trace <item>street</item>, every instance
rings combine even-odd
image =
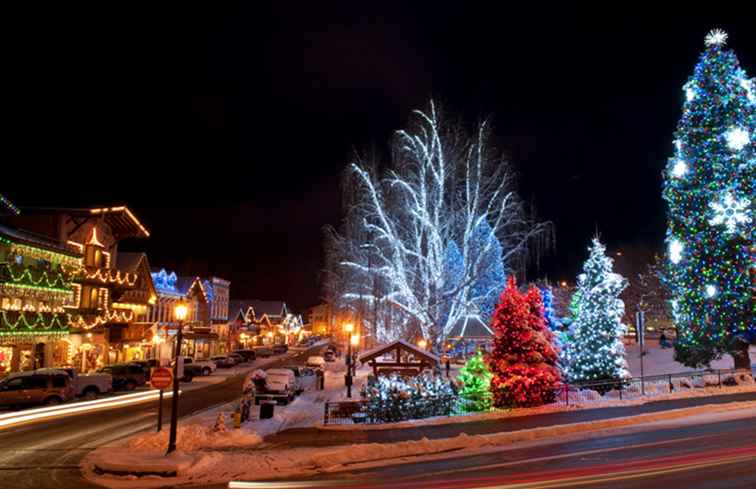
[[[115,409],[27,425],[0,431],[0,444],[4,447],[0,454],[0,487],[29,488],[65,488],[98,487],[87,483],[80,477],[79,462],[90,451],[100,446],[155,426],[157,415],[157,402],[130,406],[126,409]],[[230,401],[239,397],[244,374],[239,374],[219,383],[210,385],[205,388],[188,391],[182,394],[178,412],[183,417],[212,406]],[[265,369],[289,364],[302,365],[312,350],[290,354],[265,365]],[[165,399],[163,413],[163,430],[167,429],[170,418],[170,401]]]
[[[756,456],[756,415],[751,417],[697,425],[682,423],[676,427],[626,434],[610,435],[589,439],[467,456],[418,461],[398,460],[396,465],[328,474],[309,479],[315,481],[352,481],[346,487],[442,488],[483,487],[530,489],[553,487],[626,489],[684,487],[688,489],[731,489],[756,487],[756,472],[752,469]]]

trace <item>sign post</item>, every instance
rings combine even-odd
[[[159,367],[154,369],[151,375],[150,381],[153,388],[159,389],[159,403],[158,410],[157,431],[160,432],[162,428],[162,415],[163,395],[164,389],[168,388],[172,385],[174,378],[171,369]]]
[[[645,396],[644,373],[644,341],[645,319],[645,313],[641,310],[636,311],[636,338],[639,345],[640,353],[641,381],[641,385],[642,395]]]

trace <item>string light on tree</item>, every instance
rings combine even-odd
[[[743,89],[746,90],[746,95],[748,99],[751,103],[756,103],[756,94],[754,88],[754,80],[750,80],[744,77],[740,79],[740,84]]]
[[[752,222],[750,215],[750,203],[749,199],[736,200],[730,192],[725,192],[719,202],[713,202],[709,204],[710,208],[714,210],[714,217],[709,220],[709,224],[713,226],[718,225],[724,225],[727,233],[732,234],[736,232],[738,224],[744,224]]]
[[[686,96],[686,100],[689,102],[696,98],[696,92],[693,86],[689,85],[685,85],[684,89]]]

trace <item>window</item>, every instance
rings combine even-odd
[[[6,390],[10,391],[14,391],[23,389],[23,378],[19,377],[11,379],[5,383],[6,389]]]
[[[27,389],[46,389],[48,384],[48,376],[34,375],[29,377],[25,377],[24,388]]]
[[[67,386],[66,377],[61,375],[57,375],[52,377],[52,386],[55,388],[64,388]]]

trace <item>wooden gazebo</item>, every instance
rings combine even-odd
[[[366,352],[359,356],[360,363],[367,363],[372,367],[374,376],[384,373],[396,372],[402,375],[414,375],[418,374],[427,368],[433,368],[439,364],[440,359],[435,355],[403,340],[397,340],[393,342]]]

